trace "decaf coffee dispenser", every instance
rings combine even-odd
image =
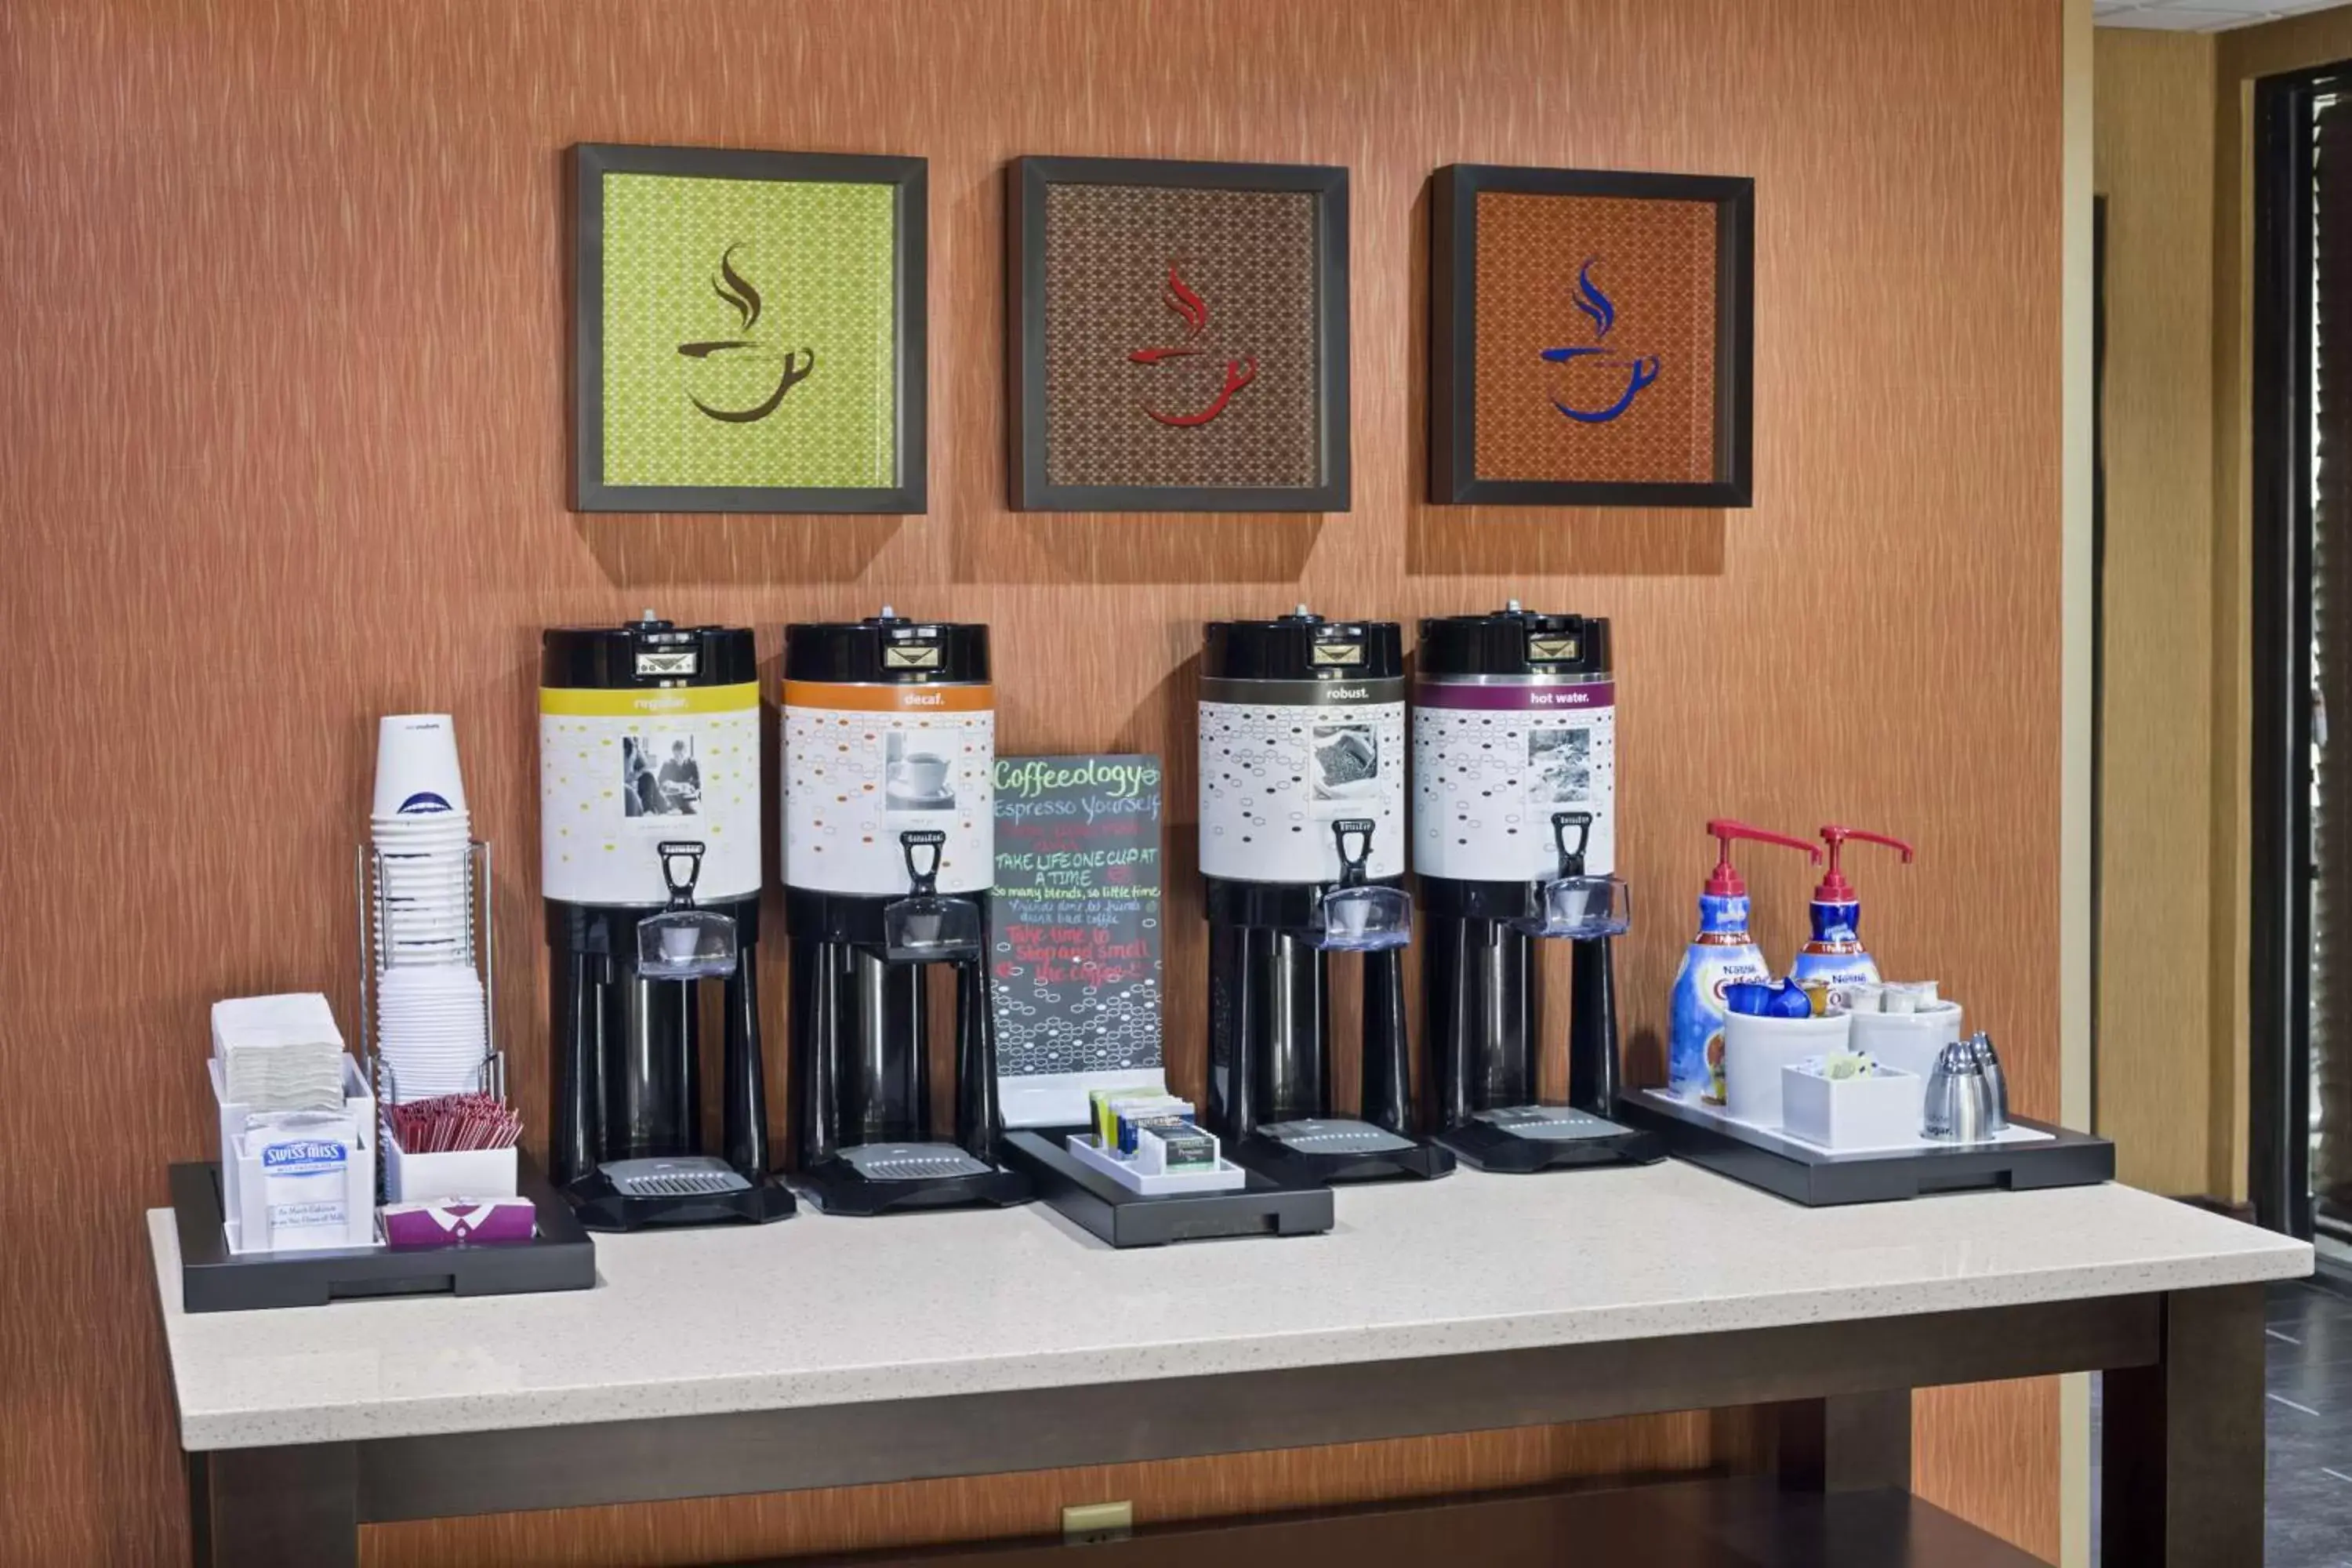
[[[1523,1171],[1655,1159],[1664,1152],[1655,1138],[1608,1121],[1620,1078],[1611,940],[1628,928],[1626,887],[1615,875],[1614,699],[1609,622],[1599,618],[1528,613],[1514,600],[1502,612],[1423,620],[1413,685],[1413,862],[1423,900],[1424,1032],[1437,1086],[1437,1139],[1478,1168]],[[1568,1105],[1540,1104],[1538,1091],[1540,1022],[1538,939],[1572,942]]]
[[[878,616],[857,623],[795,625],[785,628],[783,700],[785,921],[791,943],[792,1123],[799,1188],[827,1213],[869,1215],[901,1209],[1026,1200],[1028,1179],[996,1163],[1000,1120],[985,942],[994,859],[994,716],[986,626],[902,619],[886,605]],[[934,1023],[933,975],[943,968],[950,979],[955,1084],[952,1141],[934,1132],[929,1066]]]
[[[1411,902],[1402,885],[1405,864],[1405,700],[1400,626],[1389,622],[1328,622],[1301,608],[1277,620],[1210,623],[1206,628],[1199,714],[1200,849],[1210,934],[1210,1118],[1232,1158],[1278,1179],[1322,1182],[1444,1174],[1453,1157],[1416,1137],[1411,1106],[1401,951],[1411,936]],[[1356,1120],[1332,1114],[1329,958],[1334,950],[1362,955],[1361,1113]]]
[[[543,633],[540,702],[541,877],[551,957],[551,1174],[592,1229],[772,1220],[793,1212],[792,1194],[770,1174],[756,981],[762,807],[759,697],[752,632],[735,626],[677,627],[651,613],[620,627],[561,627]],[[721,1156],[704,1152],[700,1091],[705,983],[721,992]]]

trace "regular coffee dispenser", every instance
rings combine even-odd
[[[902,1209],[1025,1201],[1029,1179],[1000,1165],[995,1044],[985,946],[994,863],[994,713],[986,626],[908,620],[887,607],[866,621],[787,626],[782,698],[784,916],[791,944],[791,1039],[796,1183],[826,1213],[870,1215]],[[952,1136],[934,1127],[929,1067],[936,1016],[933,976],[942,975],[954,1059]]]
[[[625,626],[551,628],[543,633],[540,700],[541,880],[551,962],[551,1173],[592,1229],[777,1219],[793,1212],[792,1194],[770,1173],[756,977],[763,774],[753,636],[746,627],[675,626],[650,612]],[[700,1121],[706,1000],[721,1020],[719,1153],[707,1152]]]
[[[1417,1136],[1411,1099],[1401,956],[1412,934],[1412,902],[1402,885],[1406,853],[1405,689],[1401,632],[1395,622],[1327,622],[1305,608],[1274,620],[1217,622],[1206,626],[1199,713],[1199,852],[1210,930],[1209,1114],[1230,1158],[1277,1179],[1327,1182],[1445,1174],[1454,1157]],[[1361,1110],[1357,1118],[1336,1116],[1332,1102],[1331,958],[1351,953],[1361,966]]]
[[[1610,626],[1604,618],[1529,613],[1514,600],[1500,612],[1423,620],[1413,682],[1413,861],[1423,901],[1424,1035],[1437,1088],[1436,1139],[1476,1167],[1517,1172],[1658,1159],[1664,1151],[1657,1138],[1610,1121],[1620,1075],[1612,942],[1630,923],[1627,888],[1616,876],[1615,710]],[[1537,942],[1567,940],[1572,948],[1568,1104],[1540,1103],[1538,1088],[1541,1007]]]

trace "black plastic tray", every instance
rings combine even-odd
[[[2016,1125],[2051,1133],[2051,1141],[1936,1148],[1903,1152],[1832,1153],[1769,1134],[1756,1134],[1642,1091],[1628,1091],[1618,1099],[1616,1121],[1661,1133],[1675,1157],[1811,1207],[1899,1200],[1933,1194],[1978,1190],[2017,1190],[2095,1184],[2114,1179],[2115,1153],[2111,1141],[2021,1118],[2011,1118]]]
[[[532,1200],[538,1214],[538,1237],[530,1243],[424,1249],[341,1249],[234,1255],[227,1248],[218,1164],[209,1162],[172,1164],[170,1181],[180,1252],[184,1311],[196,1313],[324,1305],[336,1300],[392,1296],[446,1294],[477,1296],[590,1289],[595,1279],[593,1243],[567,1204],[527,1155],[518,1155],[518,1194]]]
[[[1006,1162],[1030,1173],[1041,1198],[1113,1247],[1156,1246],[1182,1241],[1261,1236],[1291,1236],[1328,1231],[1336,1220],[1331,1192],[1322,1184],[1286,1185],[1252,1169],[1244,1187],[1223,1192],[1153,1195],[1134,1193],[1067,1152],[1064,1140],[1086,1128],[1014,1131],[1005,1136],[1001,1146]]]

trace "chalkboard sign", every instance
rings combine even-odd
[[[998,759],[995,764],[996,865],[990,938],[1001,1100],[1008,1125],[1065,1125],[1086,1121],[1088,1088],[1157,1085],[1161,1079],[1161,766],[1156,755],[1078,755]]]

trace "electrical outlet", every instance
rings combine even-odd
[[[1065,1542],[1071,1545],[1100,1543],[1129,1538],[1132,1533],[1133,1510],[1131,1501],[1120,1500],[1064,1507],[1062,1516]]]

